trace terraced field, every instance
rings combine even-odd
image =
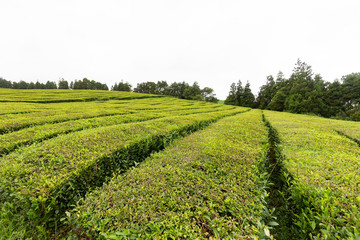
[[[297,236],[302,239],[360,239],[360,149],[358,144],[359,138],[360,123],[320,118],[311,116],[265,111],[266,118],[278,132],[283,156],[282,162],[286,171],[289,198],[288,203],[293,209],[288,214],[294,215],[293,222]]]
[[[183,100],[162,96],[122,92],[55,90],[0,90],[0,239],[359,239],[360,175],[360,123],[341,121],[309,116],[258,110],[196,101]]]

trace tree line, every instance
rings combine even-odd
[[[282,72],[279,72],[276,77],[268,76],[265,84],[261,86],[256,99],[251,92],[249,82],[243,89],[240,80],[237,84],[233,83],[230,88],[230,92],[224,104],[252,107],[256,108],[297,113],[313,114],[325,117],[330,117],[342,119],[356,120],[360,121],[360,73],[352,73],[344,76],[339,80],[332,82],[328,82],[322,79],[321,74],[314,74],[310,65],[298,60],[289,78],[285,78]]]
[[[133,90],[133,92],[155,94],[164,95],[176,97],[182,99],[195,100],[213,102],[217,102],[220,100],[217,99],[213,89],[208,87],[200,88],[199,83],[195,82],[191,85],[185,82],[175,82],[169,85],[166,81],[162,81],[154,82],[148,81],[146,82],[138,83],[136,87]],[[119,91],[132,91],[132,87],[129,83],[121,81],[121,82],[115,84],[112,88],[112,90]]]
[[[22,80],[18,82],[12,82],[2,78],[0,78],[0,88],[24,89],[79,89],[102,90],[109,90],[108,86],[99,82],[85,78],[81,80],[70,81],[70,85],[67,80],[61,79],[59,80],[57,85],[55,81],[47,81],[45,84],[38,81],[34,83],[35,82],[30,82],[30,83],[23,81]]]
[[[175,82],[169,85],[166,81],[150,82],[151,81],[139,83],[133,90],[131,84],[127,82],[122,81],[114,84],[111,88],[112,91],[123,91],[154,94],[173,96],[182,99],[197,100],[201,101],[216,102],[220,101],[216,97],[213,89],[208,87],[200,88],[199,84],[195,82],[191,85],[185,82]],[[0,88],[27,89],[77,89],[100,90],[109,90],[107,85],[96,81],[85,78],[81,80],[77,80],[69,82],[61,78],[58,82],[48,81],[44,84],[37,81],[28,83],[24,81],[16,82],[12,82],[2,78],[0,78]]]

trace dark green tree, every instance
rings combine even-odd
[[[136,88],[134,88],[134,92],[142,93],[155,94],[156,94],[156,83],[154,82],[150,82],[150,81],[148,82],[138,83]]]
[[[13,86],[11,82],[12,81],[9,81],[3,78],[0,78],[0,88],[12,88]]]
[[[35,89],[45,89],[45,84],[41,83],[38,81],[35,83]]]
[[[117,83],[115,83],[111,90],[114,91],[124,91],[131,92],[132,88],[132,85],[130,83],[126,82],[125,83],[122,79],[121,82]]]
[[[165,81],[158,81],[156,85],[156,88],[155,93],[161,95],[168,95],[168,83]]]
[[[243,99],[244,89],[243,89],[241,80],[239,80],[236,86],[236,103],[235,105],[239,106],[243,106],[243,102],[242,101]]]
[[[183,97],[184,99],[195,100],[200,100],[198,101],[204,100],[202,93],[202,92],[198,83],[196,82],[194,82],[192,86],[188,86],[183,93]]]
[[[19,82],[13,82],[12,86],[13,86],[14,89],[28,89],[29,87],[29,83],[26,82],[22,80]]]
[[[278,90],[275,95],[272,99],[267,108],[271,110],[279,111],[283,111],[284,109],[285,99],[286,101],[287,96],[285,88],[282,88]]]
[[[68,81],[64,80],[64,78],[61,78],[58,83],[59,89],[69,89],[69,86]]]
[[[237,101],[236,96],[237,91],[236,84],[234,83],[232,83],[230,87],[230,89],[229,94],[224,102],[224,104],[231,105],[237,105]]]
[[[107,85],[96,81],[94,80],[90,80],[86,78],[81,79],[83,80],[75,80],[75,81],[70,83],[70,88],[75,89],[80,89],[97,90],[109,90]]]
[[[264,86],[263,84],[260,88],[260,92],[259,90],[258,96],[256,100],[256,104],[258,108],[262,109],[266,109],[271,101],[274,95],[275,95],[275,91],[274,86],[275,88],[275,82],[273,76],[272,77],[271,75],[267,77],[267,81]]]
[[[249,107],[254,107],[255,103],[255,97],[251,90],[249,81],[247,81],[247,83],[244,88],[242,97],[241,101],[242,105],[240,106]]]
[[[323,97],[325,100],[328,107],[329,105],[328,111],[326,117],[335,116],[341,117],[342,118],[346,117],[345,110],[345,102],[344,98],[343,87],[339,80],[335,80],[334,82],[330,83],[327,84],[327,86],[325,94]]]
[[[29,89],[36,89],[36,86],[34,82],[30,82],[28,88]]]
[[[360,102],[360,73],[352,73],[347,75],[346,75],[341,78],[343,87],[343,98],[345,102],[345,109],[347,110],[351,110],[356,107],[359,106]]]
[[[47,81],[45,85],[45,89],[57,89],[56,83],[51,81]]]
[[[215,94],[213,89],[208,87],[206,87],[201,90],[201,91],[203,98],[205,101],[210,102],[217,103],[219,100],[220,99],[216,98],[216,94]]]
[[[233,105],[250,107],[254,107],[255,105],[255,97],[251,90],[249,81],[246,85],[244,89],[242,86],[242,83],[240,79],[237,84],[233,83],[231,84],[230,89],[229,95],[227,97],[224,103],[226,104]]]
[[[189,87],[189,84],[185,82],[173,82],[168,88],[169,95],[175,97],[183,99],[185,99],[184,94],[185,90]]]

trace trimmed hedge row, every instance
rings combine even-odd
[[[259,239],[263,231],[261,221],[263,206],[261,200],[263,192],[257,165],[264,152],[267,135],[266,130],[261,118],[261,111],[253,110],[242,114],[220,120],[206,129],[178,141],[164,151],[153,155],[138,167],[116,177],[100,189],[88,194],[85,199],[80,202],[74,210],[67,214],[67,220],[73,229],[70,235],[76,235],[81,238],[98,239],[187,239]]]
[[[22,145],[25,145],[41,141],[55,137],[61,134],[84,130],[90,128],[94,128],[132,122],[139,122],[157,118],[164,117],[166,114],[156,113],[154,112],[150,114],[145,112],[143,113],[141,112],[139,113],[110,116],[92,118],[88,119],[83,119],[53,124],[40,125],[23,129],[17,131],[2,135],[0,135],[0,154],[6,154],[12,151]]]
[[[180,101],[179,103],[174,102],[174,100],[169,98],[160,98],[150,101],[154,104],[161,104],[159,105],[153,105],[149,104],[149,100],[137,99],[129,101],[116,101],[96,102],[76,103],[38,104],[34,104],[30,107],[27,105],[27,112],[12,114],[0,115],[0,134],[18,130],[32,126],[50,123],[57,123],[86,118],[91,118],[105,116],[109,116],[142,111],[173,111],[197,109],[201,111],[220,109],[218,110],[232,109],[232,107],[213,104],[200,104],[194,100],[191,104]]]
[[[238,109],[211,113],[197,114],[152,120],[141,123],[132,123],[91,129],[59,136],[39,144],[34,144],[28,147],[21,148],[1,159],[0,164],[0,198],[2,219],[6,219],[8,226],[26,228],[26,232],[31,236],[47,229],[56,230],[57,221],[63,210],[67,209],[88,191],[101,184],[113,174],[136,164],[149,154],[162,148],[173,139],[187,134],[202,128],[222,117],[238,113],[247,109],[244,108],[236,108]],[[22,222],[27,224],[21,226]]]
[[[6,154],[14,150],[20,146],[31,144],[35,142],[38,142],[55,137],[61,134],[84,130],[90,128],[95,128],[133,122],[138,122],[169,116],[187,115],[201,113],[220,111],[224,111],[225,109],[212,108],[188,109],[165,109],[154,111],[143,111],[136,113],[111,116],[99,117],[82,119],[58,123],[39,125],[19,130],[20,131],[11,132],[7,134],[0,135],[0,154]],[[234,110],[234,107],[230,108]]]
[[[113,110],[93,110],[91,111],[86,111],[74,113],[67,113],[55,115],[45,116],[39,113],[38,116],[34,117],[20,116],[14,119],[6,119],[0,120],[0,134],[4,134],[10,132],[15,131],[33,126],[45,124],[66,122],[68,121],[88,118],[102,117],[107,116],[111,116],[125,114],[129,113],[128,111],[120,110],[115,111]]]
[[[360,235],[360,187],[360,176],[359,172],[360,166],[360,149],[355,142],[331,129],[337,126],[332,120],[317,119],[309,116],[266,111],[265,116],[278,131],[282,142],[282,151],[286,159],[283,163],[290,174],[290,183],[291,201],[297,209],[294,216],[294,222],[297,227],[299,239],[358,239]],[[341,121],[342,127],[347,130],[347,121]]]
[[[354,140],[355,141],[360,141],[360,122],[341,120],[324,118],[322,117],[308,115],[294,114],[290,114],[288,118],[292,117],[292,122],[296,122],[298,124],[303,124],[304,126],[315,127],[325,130],[334,130],[341,134],[345,135]]]
[[[156,98],[163,97],[158,95],[137,93],[129,92],[113,91],[91,90],[63,90],[55,89],[57,90],[44,89],[46,90],[38,89],[29,90],[9,89],[0,89],[0,102],[29,102],[44,103],[67,102],[81,102],[86,101],[107,100],[114,99],[121,100],[128,99],[151,98]]]
[[[138,110],[157,110],[167,108],[175,109],[210,108],[220,108],[224,109],[230,107],[227,106],[204,102],[183,100],[166,97],[161,98],[155,98],[150,101],[147,99],[119,100],[98,101],[90,102],[58,103],[50,103],[46,104],[36,103],[22,103],[16,102],[0,103],[1,110],[0,115],[0,119],[15,119],[23,116],[30,118],[42,116],[59,115],[66,113],[69,114],[87,111],[102,110],[118,110],[120,106],[124,110],[140,111]]]

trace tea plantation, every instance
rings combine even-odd
[[[110,91],[68,90],[24,90],[0,89],[0,239],[360,239],[360,123],[356,122],[334,120],[311,116],[261,110],[197,101],[184,100],[157,95]]]

